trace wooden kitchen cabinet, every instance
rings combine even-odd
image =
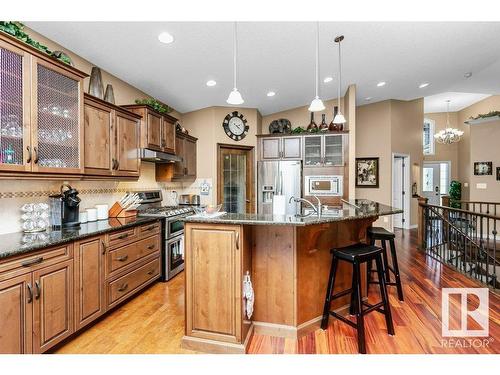
[[[308,135],[304,136],[304,167],[321,167],[344,166],[344,142],[345,134],[324,134],[322,135]]]
[[[175,141],[176,155],[180,157],[182,160],[174,163],[162,164],[156,164],[156,181],[161,182],[179,181],[188,180],[195,180],[197,175],[197,138],[181,132],[177,132]]]
[[[73,260],[69,260],[33,272],[33,292],[34,296],[33,311],[33,353],[42,353],[57,343],[70,336],[74,331],[73,296]]]
[[[140,157],[139,153],[140,143],[140,117],[136,114],[85,93],[84,110],[85,134],[84,138],[85,150],[85,175],[106,176],[116,178],[138,178],[140,173]]]
[[[30,174],[41,175],[74,175],[83,173],[83,79],[86,74],[45,54],[22,42],[0,32],[0,59],[2,63],[0,70],[0,112],[2,113],[1,126],[7,133],[0,135],[0,172],[11,173],[24,177]]]
[[[6,281],[0,282],[0,354],[23,354],[32,352],[32,325],[33,303],[33,292],[31,272],[11,279]]]
[[[175,124],[178,120],[170,115],[158,113],[150,107],[146,105],[141,105],[136,104],[132,105],[126,105],[122,107],[141,116],[142,117],[140,126],[141,140],[141,147],[149,149],[174,154],[176,151],[175,144]]]
[[[302,157],[302,146],[301,148],[302,137],[298,136],[284,136],[280,137],[261,137],[259,141],[261,160],[300,160]]]
[[[238,225],[222,225],[187,223],[185,228],[186,242],[185,250],[186,264],[186,334],[183,339],[183,345],[188,348],[207,349],[223,352],[245,352],[245,343],[251,324],[245,317],[244,301],[242,294],[243,278],[247,270],[251,275],[251,251],[249,229]],[[226,347],[215,344],[210,344],[210,339],[234,344]]]
[[[102,315],[106,310],[104,284],[104,268],[106,245],[104,241],[104,236],[99,236],[84,240],[75,243],[74,250],[74,298],[75,320],[75,330],[82,328]]]

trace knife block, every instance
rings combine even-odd
[[[137,212],[139,212],[135,209],[126,211],[119,203],[120,202],[115,202],[111,207],[108,212],[110,218],[128,218],[137,216]]]

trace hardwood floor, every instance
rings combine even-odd
[[[466,347],[469,341],[456,338],[454,347],[443,347],[441,340],[441,287],[480,287],[477,283],[432,259],[416,249],[416,231],[397,231],[396,243],[406,302],[398,302],[395,288],[390,288],[390,298],[396,335],[388,336],[382,314],[372,313],[365,317],[367,353],[500,353],[500,295],[489,292],[490,334],[488,344],[480,347]],[[167,283],[157,283],[140,295],[117,309],[109,315],[79,335],[58,348],[55,353],[195,353],[179,347],[184,328],[184,281],[182,273]],[[249,349],[250,353],[302,353],[307,354],[340,353],[357,353],[356,331],[344,323],[331,319],[329,327],[325,332],[319,329],[297,340],[258,335],[253,336]],[[377,286],[371,286],[369,298],[372,303],[379,299]],[[451,299],[451,310],[458,314],[458,300]],[[452,328],[458,328],[458,320],[452,319]],[[478,302],[471,300],[471,306]]]

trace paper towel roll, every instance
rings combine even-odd
[[[274,195],[273,200],[273,215],[286,215],[286,197],[283,195]]]

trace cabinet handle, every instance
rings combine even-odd
[[[116,161],[113,157],[112,160],[112,170],[115,170]]]
[[[120,239],[124,239],[128,237],[128,234],[126,233],[121,235],[117,238]]]
[[[128,289],[128,284],[126,283],[124,284],[122,284],[118,289],[118,291],[126,291],[124,290]]]
[[[30,303],[33,301],[33,294],[32,287],[30,283],[27,283],[28,297],[27,302]]]
[[[149,246],[148,247],[149,251],[150,250],[155,248],[155,245],[151,245]]]
[[[27,267],[32,265],[41,263],[43,261],[43,257],[39,257],[22,263],[20,264],[24,267]]]
[[[117,159],[116,161],[116,170],[120,169],[119,168],[120,163]]]
[[[239,231],[237,231],[236,234],[236,249],[239,250],[239,236],[240,238],[239,234]]]
[[[153,269],[151,270],[146,274],[151,275],[153,274],[155,270]]]
[[[101,245],[103,250],[102,251],[103,256],[105,254],[107,249],[106,246],[105,242],[102,240],[101,241]]]
[[[34,162],[36,165],[39,161],[39,159],[37,147],[34,147],[33,150],[34,158]]]
[[[28,158],[26,162],[29,163],[31,163],[32,159],[32,154],[30,146],[27,146],[28,156]]]
[[[35,281],[35,290],[36,288],[35,299],[37,299],[38,300],[41,294],[41,290],[40,286],[39,281]]]
[[[126,255],[116,258],[116,260],[122,262],[127,260],[128,259],[128,255]]]

